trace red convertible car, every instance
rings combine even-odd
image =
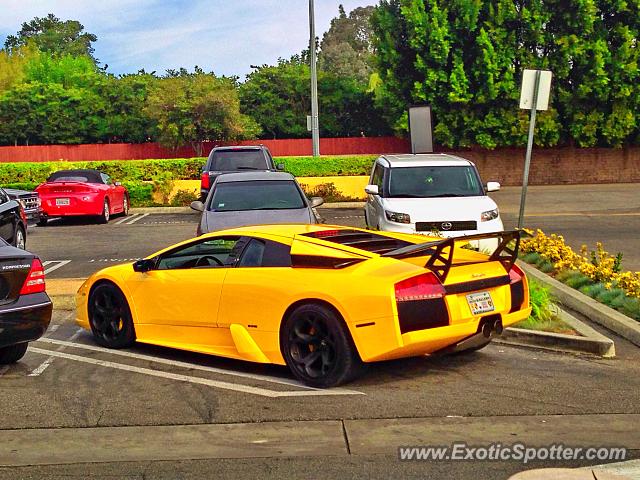
[[[129,208],[129,196],[127,190],[118,182],[113,183],[109,176],[97,170],[61,170],[50,175],[46,182],[38,186],[36,190],[40,197],[43,214],[37,225],[45,226],[49,218],[56,217],[83,216],[97,216],[99,223],[107,223],[112,215],[117,214],[127,215]]]

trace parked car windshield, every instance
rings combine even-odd
[[[216,212],[233,211],[298,209],[306,207],[302,194],[295,182],[291,181],[243,181],[239,182],[220,183],[216,185],[208,210]]]
[[[485,195],[475,168],[468,166],[421,166],[419,167],[406,167],[392,168],[389,174],[388,197],[403,198],[422,198],[478,196]]]
[[[211,171],[225,171],[248,170],[268,170],[267,162],[264,154],[261,150],[249,149],[235,149],[233,150],[222,150],[213,152],[213,156],[210,168]]]

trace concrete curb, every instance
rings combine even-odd
[[[562,321],[566,323],[582,336],[530,330],[512,327],[506,328],[501,337],[495,339],[496,343],[502,343],[520,346],[531,346],[544,349],[576,353],[588,353],[607,358],[615,358],[615,346],[613,341],[559,308],[558,315]]]
[[[605,327],[615,333],[625,338],[634,344],[640,347],[640,323],[593,299],[543,273],[527,264],[518,260],[518,265],[524,270],[527,275],[549,286],[554,297],[563,305],[582,314],[591,320]]]
[[[136,207],[129,210],[130,215],[137,214],[191,214],[195,215],[200,214],[189,207]],[[330,202],[322,205],[317,208],[324,209],[357,209],[364,208],[366,202]]]

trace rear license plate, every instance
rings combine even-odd
[[[70,199],[68,198],[57,198],[56,201],[56,206],[66,206],[70,205]]]
[[[476,315],[480,314],[494,311],[495,307],[489,292],[480,292],[466,295],[466,298],[471,311],[472,315]]]

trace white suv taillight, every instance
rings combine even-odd
[[[36,257],[32,262],[31,267],[19,294],[22,295],[45,292],[45,273],[41,261]]]

